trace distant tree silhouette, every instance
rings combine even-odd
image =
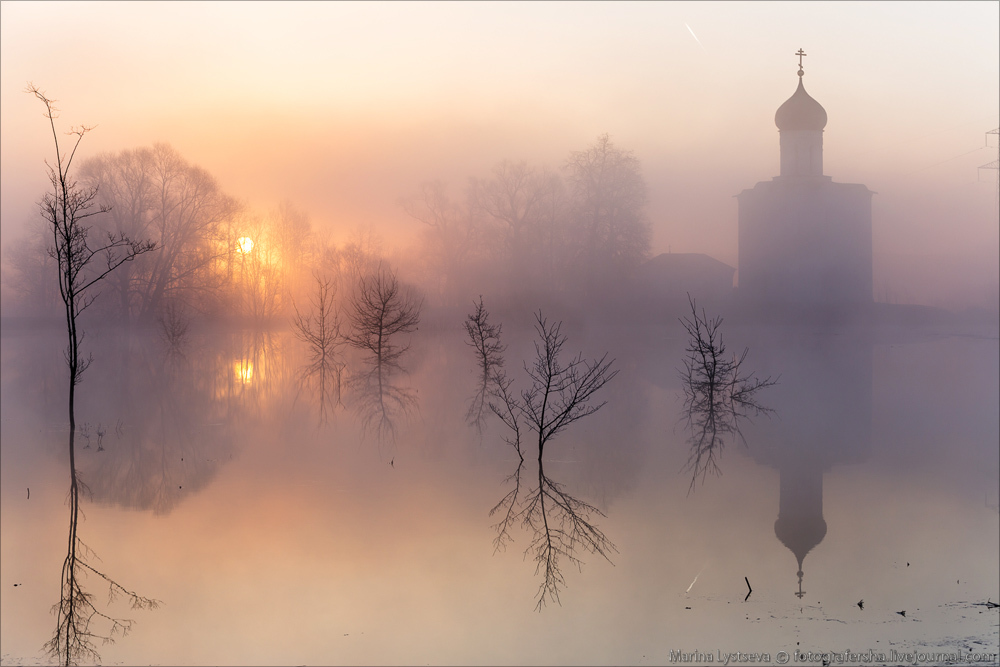
[[[75,454],[75,388],[92,360],[91,356],[81,357],[83,333],[79,328],[79,317],[97,298],[92,288],[119,267],[140,255],[155,249],[155,243],[132,240],[123,233],[110,234],[92,248],[89,236],[91,228],[83,223],[89,218],[108,209],[102,207],[94,208],[98,193],[96,188],[82,188],[71,176],[71,166],[82,138],[92,128],[82,127],[69,132],[76,138],[67,155],[62,152],[55,123],[57,111],[52,100],[30,83],[26,90],[42,102],[53,134],[56,158],[54,164],[48,164],[51,192],[45,194],[40,203],[41,214],[51,227],[52,243],[49,252],[57,264],[59,292],[64,306],[68,338],[65,357],[69,370],[69,411],[70,520],[68,550],[61,572],[60,601],[55,607],[57,625],[53,638],[44,646],[48,653],[62,663],[68,665],[82,659],[99,659],[93,642],[96,637],[108,642],[130,630],[132,621],[114,618],[98,610],[93,603],[93,596],[83,590],[82,580],[88,572],[104,579],[108,585],[110,598],[124,594],[135,608],[155,608],[158,602],[129,591],[89,564],[94,554],[78,536],[80,493],[84,486],[77,472]],[[91,623],[97,617],[110,623],[110,628],[104,636],[94,631]],[[91,262],[98,256],[105,260],[99,265]]]
[[[482,258],[482,230],[477,212],[466,202],[455,201],[448,196],[446,183],[438,180],[420,183],[415,193],[400,198],[398,203],[409,216],[422,224],[419,252],[422,266],[432,277],[437,296],[445,302],[450,302],[460,285],[463,276],[469,273],[469,264]]]
[[[578,261],[591,278],[604,280],[609,277],[616,277],[645,258],[649,254],[650,232],[644,211],[647,200],[646,186],[641,174],[639,160],[632,152],[621,149],[612,143],[608,134],[602,134],[595,143],[584,150],[572,153],[565,164],[572,202],[573,233],[578,240],[581,255]]]
[[[124,321],[153,321],[170,302],[208,308],[222,290],[225,277],[212,271],[217,260],[224,257],[235,240],[224,238],[224,222],[237,212],[239,205],[220,190],[214,178],[204,169],[191,164],[168,144],[157,144],[152,146],[99,155],[84,162],[80,170],[82,182],[99,192],[97,199],[107,213],[95,219],[96,225],[112,233],[134,238],[147,238],[155,240],[160,251],[126,266],[109,278],[119,305],[117,315]]]

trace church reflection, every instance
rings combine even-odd
[[[804,50],[798,49],[798,88],[777,110],[773,120],[779,131],[780,174],[739,194],[739,296],[745,317],[764,325],[748,341],[758,373],[782,378],[766,397],[780,418],[746,424],[743,431],[753,458],[780,471],[779,513],[774,525],[775,536],[794,554],[797,563],[798,597],[803,597],[804,560],[825,540],[828,527],[823,514],[823,476],[832,466],[866,460],[871,446],[872,394],[872,346],[870,329],[850,327],[847,321],[865,321],[872,304],[872,191],[862,184],[835,183],[823,170],[823,135],[828,119],[826,110],[804,90]]]
[[[828,527],[823,514],[823,477],[833,466],[861,462],[868,458],[871,444],[872,396],[872,344],[864,332],[832,331],[819,334],[785,330],[770,332],[751,345],[755,358],[766,373],[781,374],[782,381],[768,391],[768,401],[776,410],[778,418],[747,423],[743,428],[750,456],[757,462],[777,469],[780,477],[778,513],[774,526],[775,537],[794,554],[797,566],[798,597],[803,597],[804,561],[809,553],[820,546],[827,534]]]

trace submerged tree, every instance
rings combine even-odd
[[[488,398],[495,383],[497,371],[502,368],[505,348],[500,339],[502,325],[489,323],[489,313],[485,308],[481,295],[473,313],[467,316],[464,326],[468,336],[467,344],[474,348],[479,377],[477,391],[472,397],[465,417],[481,434],[485,426],[486,410],[488,406]]]
[[[96,638],[108,642],[128,632],[132,624],[131,620],[114,618],[98,610],[91,594],[84,591],[82,581],[89,572],[105,580],[112,600],[119,595],[127,597],[134,609],[154,609],[158,603],[126,589],[87,562],[96,555],[78,537],[80,491],[85,488],[77,473],[75,457],[75,389],[93,358],[81,356],[82,332],[79,327],[79,316],[95,301],[97,294],[91,289],[118,267],[144,253],[154,250],[155,243],[132,240],[124,234],[112,234],[92,245],[89,236],[91,228],[83,223],[87,219],[107,209],[95,207],[97,188],[81,188],[69,173],[82,137],[92,128],[82,127],[70,131],[76,138],[67,154],[62,152],[55,124],[57,112],[53,101],[31,83],[26,89],[44,104],[54,140],[56,157],[54,165],[47,163],[52,191],[45,194],[39,204],[42,215],[51,228],[52,242],[49,252],[58,267],[58,283],[66,320],[68,341],[65,357],[69,370],[69,459],[71,478],[69,498],[70,518],[68,549],[61,572],[60,601],[55,607],[57,625],[53,638],[44,646],[51,656],[68,665],[80,660],[100,659],[93,644]],[[105,634],[100,634],[90,625],[96,617],[111,624]]]
[[[409,344],[398,344],[398,336],[416,331],[419,321],[422,300],[408,291],[401,285],[393,271],[380,264],[372,273],[360,276],[357,291],[350,300],[351,330],[347,337],[348,342],[353,346],[369,354],[371,359],[377,366],[399,368],[399,358],[409,349]]]
[[[777,379],[755,377],[754,372],[746,373],[741,369],[749,351],[746,347],[739,356],[727,354],[720,330],[723,321],[721,317],[708,318],[704,308],[699,315],[695,300],[688,295],[692,316],[679,319],[689,338],[681,376],[685,397],[684,413],[690,435],[689,442],[691,449],[686,467],[692,474],[689,493],[693,490],[698,479],[704,480],[709,473],[722,474],[717,462],[728,440],[737,439],[746,444],[740,429],[740,420],[764,414],[769,414],[774,411],[758,403],[756,397],[758,391],[777,384]]]
[[[328,403],[335,409],[341,402],[342,375],[345,365],[338,352],[339,348],[346,342],[341,332],[340,312],[336,301],[337,285],[334,279],[314,272],[315,290],[311,300],[312,312],[304,316],[296,307],[293,322],[295,336],[309,345],[311,355],[309,364],[302,371],[307,380],[315,380],[318,384],[320,407],[320,423],[326,423],[328,416]]]
[[[579,354],[564,365],[559,357],[567,339],[561,332],[561,323],[549,323],[540,312],[536,314],[536,330],[539,340],[535,344],[536,357],[533,365],[524,367],[533,384],[517,396],[512,390],[513,381],[499,367],[494,374],[495,389],[489,407],[509,429],[504,441],[514,448],[519,458],[518,468],[506,479],[515,486],[491,511],[489,515],[500,515],[501,519],[494,527],[497,533],[494,543],[495,550],[503,550],[513,540],[509,530],[518,523],[533,535],[525,554],[531,553],[536,565],[536,574],[542,575],[536,607],[539,611],[550,601],[559,602],[559,591],[566,584],[560,562],[565,559],[579,568],[583,564],[578,554],[581,550],[600,555],[610,562],[610,554],[618,549],[594,523],[594,516],[605,516],[599,509],[572,496],[545,474],[543,456],[545,445],[573,423],[599,410],[607,402],[591,403],[593,395],[618,374],[605,354],[601,359],[587,361]],[[521,495],[521,476],[524,466],[523,433],[522,423],[537,436],[538,456],[538,484]]]
[[[399,282],[393,271],[379,264],[373,272],[361,275],[356,291],[349,302],[351,329],[346,338],[348,343],[367,354],[367,369],[352,377],[351,386],[357,393],[363,429],[375,432],[380,442],[393,439],[395,435],[394,418],[409,411],[416,403],[412,392],[392,382],[392,375],[402,370],[400,359],[409,348],[409,342],[400,342],[400,336],[417,331],[422,300]]]

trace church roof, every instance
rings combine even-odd
[[[822,131],[827,122],[827,114],[824,108],[806,92],[800,74],[798,86],[794,94],[779,107],[775,115],[775,123],[779,130],[786,131],[807,130]]]
[[[696,273],[713,272],[732,276],[736,269],[706,254],[700,253],[663,253],[645,262],[640,268],[640,273],[652,273],[675,272]]]

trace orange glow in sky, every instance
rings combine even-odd
[[[153,3],[6,2],[2,3],[2,244],[17,237],[46,184],[43,160],[51,155],[51,136],[35,99],[20,92],[30,80],[58,101],[63,125],[97,125],[81,147],[81,156],[165,142],[218,178],[224,191],[263,209],[287,198],[309,213],[314,225],[340,240],[368,225],[383,235],[388,249],[406,247],[420,230],[396,202],[426,180],[444,179],[458,197],[467,182],[506,158],[558,170],[571,150],[581,150],[603,132],[641,159],[647,183],[654,252],[703,252],[737,265],[736,193],[778,173],[778,137],[773,112],[796,89],[797,49],[805,49],[806,87],[830,114],[824,138],[825,172],[837,181],[863,183],[874,191],[876,287],[925,294],[924,301],[948,301],[954,291],[993,290],[999,266],[996,173],[978,167],[997,159],[996,143],[987,146],[986,133],[1000,125],[1000,5],[994,2],[388,3],[373,2],[293,3],[259,2]]]

